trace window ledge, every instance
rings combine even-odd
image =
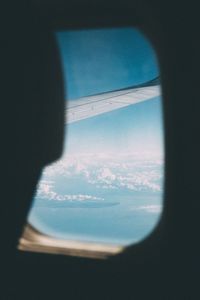
[[[40,253],[57,254],[82,257],[93,258],[105,259],[113,255],[120,253],[124,248],[123,246],[104,244],[90,243],[57,239],[43,234],[36,230],[28,223],[25,227],[23,234],[19,241],[18,250],[23,251],[38,252]]]

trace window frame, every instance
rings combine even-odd
[[[52,32],[64,30],[73,30],[106,28],[123,27],[130,27],[137,28],[142,31],[142,32],[150,42],[156,54],[160,71],[161,87],[162,85],[162,66],[159,57],[159,46],[163,43],[159,40],[158,46],[156,42],[157,38],[154,26],[150,27],[147,26],[148,22],[143,19],[147,12],[147,11],[143,14],[144,11],[139,11],[137,6],[135,13],[132,10],[136,3],[130,4],[131,8],[130,12],[126,7],[125,11],[121,9],[121,5],[115,7],[114,11],[106,10],[104,6],[96,7],[91,8],[95,10],[93,15],[87,11],[87,6],[82,9],[84,10],[77,15],[77,10],[73,6],[69,6],[67,10],[62,14],[53,12],[48,21]],[[163,209],[158,222],[152,232],[139,242],[135,244],[125,247],[110,245],[102,248],[102,245],[96,244],[97,248],[92,250],[91,245],[93,243],[80,243],[78,242],[71,246],[70,245],[70,241],[65,241],[51,238],[39,232],[29,224],[26,224],[24,228],[24,233],[19,240],[18,246],[18,250],[23,251],[29,251],[33,253],[48,254],[58,254],[67,257],[73,256],[86,258],[105,259],[109,259],[113,257],[117,257],[123,255],[128,251],[138,252],[137,248],[141,249],[146,248],[146,245],[156,240],[156,243],[160,243],[160,238],[163,224],[163,220],[165,213],[165,181],[164,179]],[[165,125],[164,128],[164,154],[165,152]],[[50,243],[49,247],[45,245],[45,242]],[[65,243],[65,249],[62,247]],[[163,100],[163,92],[162,94],[162,102]],[[82,250],[78,249],[82,246]],[[76,15],[76,16],[76,18],[72,17]]]

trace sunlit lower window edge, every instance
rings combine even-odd
[[[29,224],[26,224],[23,234],[19,241],[18,246],[18,250],[25,251],[41,253],[56,254],[73,256],[82,257],[92,258],[105,259],[109,257],[117,254],[123,251],[124,247],[118,245],[106,244],[90,243],[75,241],[68,240],[64,240],[53,238],[38,231]]]

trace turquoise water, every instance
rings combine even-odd
[[[142,239],[151,232],[156,225],[160,217],[162,209],[162,202],[163,166],[161,162],[156,160],[136,161],[135,158],[130,158],[128,163],[115,164],[113,159],[104,158],[98,160],[96,155],[96,161],[92,163],[87,156],[87,164],[83,158],[81,168],[77,172],[77,164],[80,168],[80,161],[74,161],[70,164],[71,159],[68,158],[47,169],[41,180],[33,207],[29,216],[29,222],[40,231],[44,233],[57,238],[108,243],[114,243],[126,245],[136,242]]]

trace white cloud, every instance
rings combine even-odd
[[[122,153],[118,156],[110,154],[100,153],[99,155],[88,153],[89,154],[69,155],[65,155],[61,160],[47,168],[45,170],[43,178],[50,180],[57,180],[61,176],[67,179],[72,179],[77,180],[77,184],[78,186],[80,177],[86,184],[105,189],[123,189],[139,191],[147,191],[158,192],[162,191],[163,165],[162,158],[144,156],[143,158],[138,154]],[[48,189],[48,187],[43,186],[43,189]]]
[[[160,206],[162,205],[143,205],[145,206],[140,206],[140,207],[133,209],[136,210],[141,210],[145,211],[149,213],[156,213],[156,214],[161,212],[162,207]]]
[[[37,196],[41,198],[42,199],[60,201],[79,201],[94,200],[103,201],[104,199],[105,198],[84,194],[66,194],[62,195],[58,193],[53,190],[54,186],[53,184],[48,184],[47,181],[41,181],[39,187],[38,186]]]

